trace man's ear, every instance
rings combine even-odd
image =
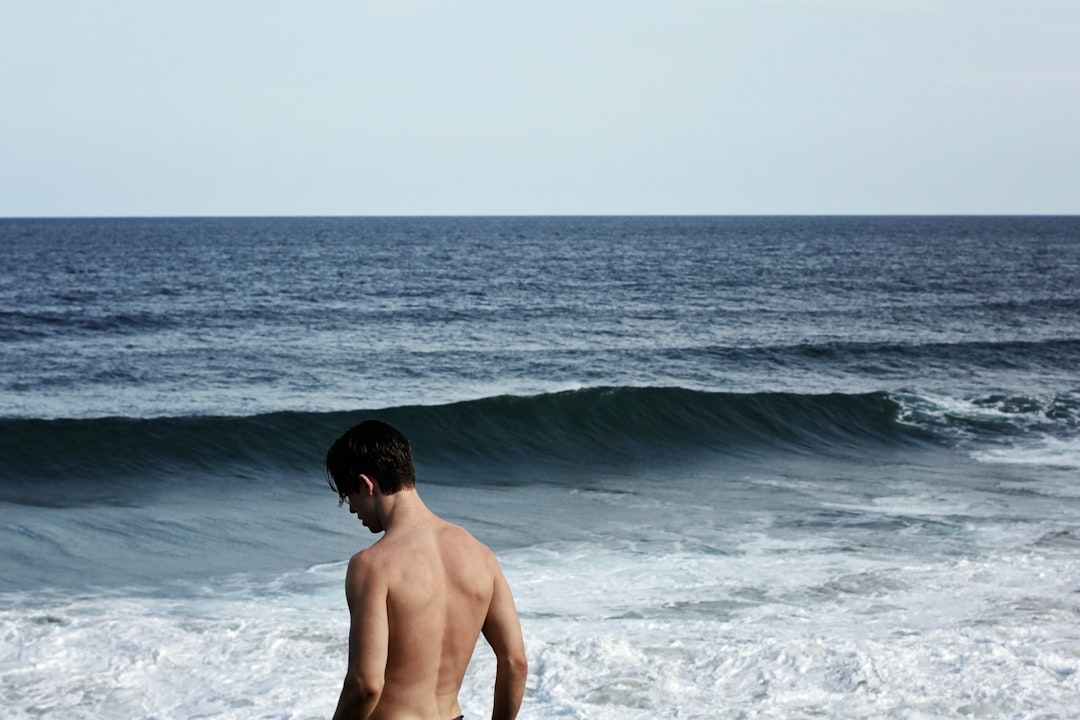
[[[364,474],[360,474],[359,478],[366,488],[366,494],[372,497],[375,493],[377,488],[376,484],[372,478]]]

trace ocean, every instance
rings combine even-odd
[[[320,464],[331,441],[367,417],[390,421],[412,439],[421,495],[434,511],[464,526],[496,552],[516,595],[531,665],[522,718],[1073,718],[1080,685],[1080,217],[450,217],[442,218],[0,219],[0,701],[5,719],[325,718],[333,712],[346,662],[345,562],[373,539],[330,490]],[[461,694],[466,718],[490,716],[494,659],[481,641]]]

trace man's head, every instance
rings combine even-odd
[[[415,486],[415,472],[412,460],[410,444],[405,436],[393,427],[381,421],[369,420],[352,427],[333,443],[326,456],[325,469],[330,487],[338,493],[341,503],[350,493],[359,491],[362,484],[360,476],[364,475],[373,480],[383,495],[390,495]]]

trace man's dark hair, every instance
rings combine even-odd
[[[359,475],[366,475],[374,480],[383,494],[390,495],[415,486],[415,474],[409,441],[403,434],[388,424],[377,420],[368,420],[352,427],[333,443],[326,456],[325,469],[330,487],[338,493],[340,501],[344,501],[349,493],[358,490],[361,484]]]

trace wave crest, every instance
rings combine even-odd
[[[418,465],[551,461],[588,463],[686,453],[737,454],[754,450],[784,449],[802,452],[821,452],[873,443],[893,443],[913,438],[913,431],[897,422],[900,406],[885,393],[854,395],[743,394],[709,393],[676,388],[639,388],[617,387],[578,390],[528,397],[502,396],[438,406],[409,406],[365,412],[277,413],[244,417],[113,418],[44,420],[0,419],[1,483],[28,481],[188,475],[243,477],[319,472],[326,447],[349,426],[366,418],[379,418],[400,427],[412,440]]]

